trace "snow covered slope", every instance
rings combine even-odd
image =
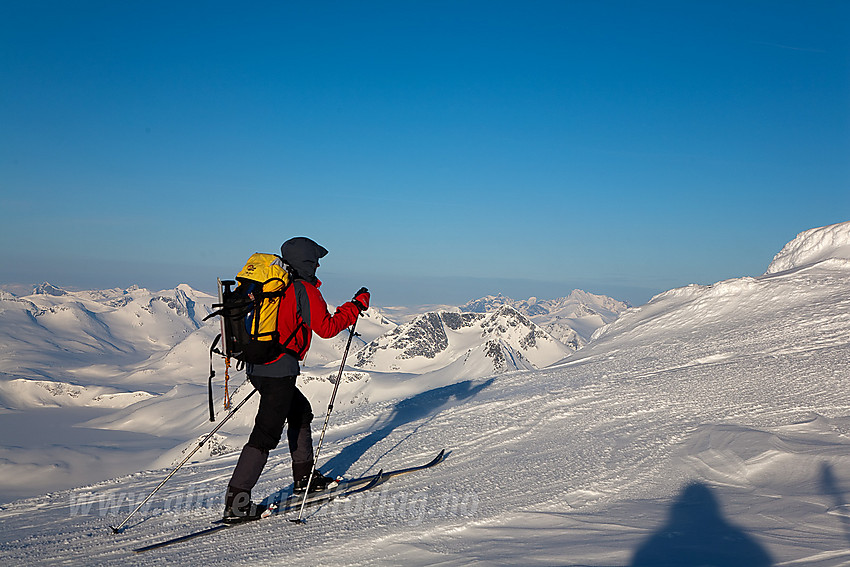
[[[210,309],[213,298],[183,285],[159,292],[138,288],[69,292],[45,283],[28,296],[20,298],[6,292],[0,298],[0,490],[3,499],[54,489],[66,488],[151,466],[165,448],[184,442],[186,431],[178,431],[178,439],[155,435],[154,423],[131,434],[79,425],[133,407],[154,403],[177,384],[195,382],[195,400],[203,396],[202,375],[214,327],[200,323]],[[159,413],[158,422],[174,415],[190,413],[184,404],[173,414]]]
[[[0,450],[0,501],[49,489],[66,488],[152,466],[171,450],[182,450],[187,442],[207,429],[206,386],[209,363],[209,347],[219,330],[219,322],[202,320],[212,309],[213,297],[183,285],[171,290],[151,291],[134,286],[130,288],[71,292],[45,282],[27,296],[19,297],[7,292],[0,294]],[[361,318],[354,350],[396,326],[374,309]],[[319,365],[338,360],[347,338],[343,335],[332,341],[315,340],[308,364]],[[234,421],[221,439],[222,447],[244,442],[244,435],[250,428],[252,417]],[[223,369],[217,363],[216,401],[223,398]],[[232,372],[231,390],[244,382],[244,373]],[[237,438],[228,444],[228,434]]]
[[[6,564],[156,565],[197,559],[205,564],[452,565],[484,564],[539,565],[850,565],[850,267],[823,249],[816,259],[779,272],[668,291],[604,328],[590,345],[553,367],[472,379],[458,374],[454,382],[435,385],[407,380],[407,390],[368,405],[339,404],[325,443],[323,470],[337,474],[358,474],[424,462],[445,446],[451,453],[439,468],[391,480],[382,489],[311,511],[303,527],[277,518],[135,556],[128,549],[204,527],[220,513],[222,493],[238,454],[224,453],[182,469],[117,537],[106,526],[119,521],[162,480],[166,470],[139,473],[40,498],[9,503],[1,511],[0,557]],[[254,492],[259,499],[289,485],[289,460],[284,450],[277,450]],[[850,241],[838,239],[830,249],[839,256]]]
[[[0,366],[7,375],[26,379],[35,376],[72,382],[82,374],[90,384],[114,384],[123,371],[106,372],[97,368],[96,360],[108,361],[113,366],[128,366],[145,361],[153,354],[166,352],[201,327],[201,321],[209,312],[213,298],[184,285],[171,290],[156,292],[138,288],[74,292],[67,292],[49,284],[42,284],[33,295],[20,298],[7,294],[0,298]]]

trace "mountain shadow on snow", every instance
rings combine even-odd
[[[724,520],[719,502],[709,487],[702,483],[693,483],[685,488],[673,504],[667,524],[663,526],[638,549],[632,560],[631,567],[767,567],[772,565],[772,559],[765,549],[741,529]]]

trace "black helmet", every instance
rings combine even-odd
[[[288,264],[299,278],[311,281],[316,279],[315,273],[319,265],[319,259],[327,255],[328,251],[323,247],[311,239],[304,237],[296,237],[288,240],[281,245],[281,257],[286,264]]]

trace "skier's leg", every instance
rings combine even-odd
[[[290,413],[293,399],[293,394],[297,391],[295,387],[295,376],[291,377],[251,377],[251,382],[259,390],[261,397],[255,423],[247,444],[267,453],[276,448],[280,440],[287,417]]]
[[[227,489],[225,500],[225,517],[232,516],[245,516],[251,503],[251,490],[255,485],[268,459],[268,452],[246,444],[243,448]]]
[[[260,402],[253,430],[232,474],[228,487],[225,502],[225,516],[234,515],[245,515],[245,509],[250,507],[251,491],[255,485],[267,461],[269,452],[276,447],[279,442],[291,404],[295,381],[294,377],[252,377],[250,381],[260,393]]]
[[[314,417],[309,401],[296,387],[294,391],[288,417],[288,428],[287,432],[292,463],[293,478],[296,482],[309,475],[313,466],[313,445],[310,424]]]

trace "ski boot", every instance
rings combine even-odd
[[[256,520],[260,519],[267,506],[260,504],[253,503],[251,500],[251,493],[248,491],[228,487],[225,503],[225,509],[221,521],[230,524]]]
[[[308,481],[310,481],[309,493],[318,492],[334,488],[338,485],[338,481],[333,478],[325,476],[318,471],[316,471],[311,482],[309,474],[296,481],[295,480],[293,491],[296,494],[303,494],[307,486]]]

